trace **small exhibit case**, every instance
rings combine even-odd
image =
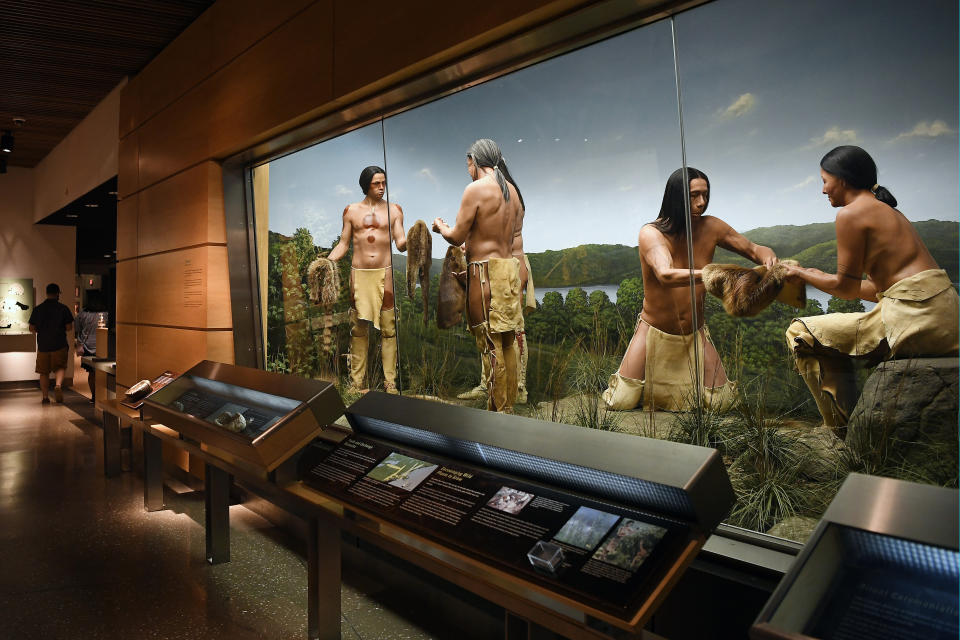
[[[958,495],[956,490],[854,473],[850,474],[799,556],[764,607],[750,631],[752,640],[802,640],[836,638],[843,640],[875,640],[909,638],[942,640],[958,638]]]
[[[270,472],[306,445],[327,425],[341,416],[346,409],[335,387],[327,382],[209,361],[202,361],[145,399],[143,407],[144,419],[160,423],[199,443],[211,452],[229,460],[239,459],[257,469]]]

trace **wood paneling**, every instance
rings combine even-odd
[[[583,2],[547,0],[519,0],[485,3],[481,12],[473,4],[461,2],[437,2],[430,0],[412,0],[377,3],[375,14],[368,3],[360,3],[349,0],[335,0],[335,38],[334,97],[340,97],[415,64],[426,62],[435,66],[506,35],[529,22],[543,21],[550,14],[555,15]],[[429,59],[453,47],[459,50],[435,60]],[[479,35],[486,36],[475,42],[468,42]]]
[[[233,363],[233,346],[232,331],[201,331],[171,328],[140,326],[137,330],[137,379],[152,379],[167,369],[181,374],[204,359],[229,363]]]
[[[178,327],[232,329],[226,246],[204,246],[143,257],[131,262],[137,263],[137,323]]]
[[[137,375],[137,326],[119,323],[116,326],[116,341],[117,363],[116,381],[118,386],[131,387],[140,379]]]
[[[137,127],[137,115],[140,110],[140,88],[141,84],[139,75],[131,78],[121,92],[120,101],[119,124],[119,138],[124,138]]]
[[[122,199],[131,195],[139,189],[139,133],[135,131],[119,141],[118,166],[118,197]],[[121,109],[121,119],[123,118]]]
[[[117,291],[116,298],[116,321],[123,323],[137,323],[137,315],[138,295],[137,291],[138,269],[138,260],[124,260],[117,263],[116,282]]]
[[[223,157],[275,135],[293,119],[330,102],[332,97],[332,3],[321,2],[311,6],[294,20],[285,24],[254,45],[213,76],[209,78],[140,127],[140,188],[156,183],[181,170],[208,159]]]
[[[138,212],[139,208],[138,193],[119,201],[117,205],[117,260],[124,260],[138,256]]]
[[[221,168],[216,162],[206,162],[183,172],[179,173],[140,192],[138,255],[142,255],[210,242],[222,243],[226,241]]]
[[[31,1],[13,0],[0,3],[0,86],[3,92],[0,102],[0,124],[9,129],[12,117],[24,117],[29,124],[17,133],[16,147],[9,160],[11,165],[33,167],[70,133],[99,102],[127,76],[142,68],[214,0],[125,0],[121,2],[62,0]],[[276,2],[262,3],[271,8]]]
[[[277,0],[270,2],[259,0],[232,0],[215,4],[172,42],[161,54],[145,67],[140,76],[143,82],[142,97],[134,118],[137,126],[164,108],[242,53],[246,49],[295,15],[315,0]]]

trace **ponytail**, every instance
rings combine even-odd
[[[886,204],[891,207],[897,207],[897,201],[890,191],[884,187],[877,184],[874,184],[870,190],[878,200]]]

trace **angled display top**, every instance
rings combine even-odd
[[[851,474],[794,564],[763,609],[750,633],[755,640],[841,637],[853,640],[893,637],[958,638],[958,608],[957,584],[960,577],[957,532],[958,508],[957,491],[885,478]]]
[[[371,391],[351,406],[346,415],[355,432],[393,441],[599,498],[681,519],[700,531],[709,531],[719,524],[734,503],[734,493],[719,453],[713,449],[496,413]]]
[[[344,406],[334,386],[326,382],[221,363],[202,361],[147,398],[144,403],[144,416],[156,420],[188,437],[268,471],[272,470],[317,435],[323,428],[343,414]]]

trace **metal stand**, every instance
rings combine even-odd
[[[310,519],[308,541],[308,640],[339,640],[341,621],[341,565],[340,530],[336,523],[325,517]]]
[[[208,564],[218,564],[230,561],[230,537],[229,522],[230,488],[232,481],[230,474],[223,470],[208,463],[205,467],[205,516],[206,556]]]
[[[162,443],[159,438],[144,430],[143,435],[144,469],[144,506],[146,511],[156,511],[164,509],[163,488]]]

